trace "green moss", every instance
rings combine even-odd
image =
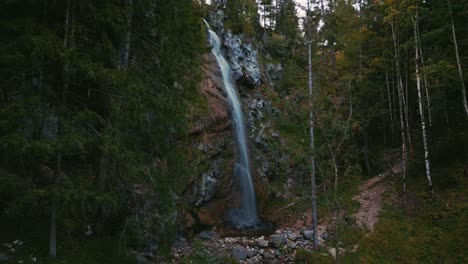
[[[301,264],[329,264],[334,263],[333,259],[327,252],[322,249],[314,252],[309,251],[301,248],[297,252],[294,261],[294,263]]]

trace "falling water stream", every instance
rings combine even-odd
[[[204,21],[208,28],[210,43],[212,47],[212,52],[216,59],[217,63],[221,70],[224,89],[225,89],[232,112],[232,118],[236,134],[238,154],[238,158],[234,169],[234,173],[238,178],[240,185],[240,192],[241,196],[240,207],[231,209],[228,213],[228,220],[237,228],[251,228],[259,225],[260,221],[257,215],[256,207],[255,192],[250,168],[250,164],[247,145],[247,141],[241,105],[240,100],[232,80],[230,67],[221,50],[221,43],[219,38],[216,33],[212,31],[208,23]]]

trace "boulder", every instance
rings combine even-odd
[[[219,238],[219,235],[214,231],[202,231],[202,232],[198,234],[198,237],[202,239],[209,240]]]
[[[244,248],[240,247],[236,247],[232,249],[231,256],[238,260],[243,260],[247,259],[248,255],[248,251]]]
[[[307,240],[313,240],[314,238],[314,232],[311,230],[304,230],[303,233],[304,238]]]
[[[285,236],[281,234],[275,234],[270,236],[270,243],[274,246],[278,248],[281,247],[287,243],[287,240]]]

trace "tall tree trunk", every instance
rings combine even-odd
[[[466,88],[463,73],[460,57],[459,52],[454,21],[453,16],[450,0],[447,0],[447,1],[451,23],[452,34],[454,45],[458,70],[461,86],[462,100],[466,116],[468,119],[468,104],[466,94]]]
[[[391,141],[393,145],[394,132],[394,128],[393,113],[392,99],[391,95],[389,82],[388,78],[388,74],[387,72],[385,73],[386,79],[386,84],[388,99],[389,110],[390,120],[391,137]]]
[[[57,109],[57,139],[58,143],[57,146],[56,165],[54,176],[55,180],[53,188],[54,193],[52,199],[50,218],[49,241],[49,255],[55,258],[57,255],[57,205],[54,197],[56,194],[59,181],[62,174],[62,170],[63,144],[62,140],[64,131],[63,130],[63,115],[66,102],[65,101],[69,83],[68,82],[68,63],[66,60],[63,70],[64,79],[63,84],[63,88],[59,105]],[[66,50],[68,47],[68,41],[70,13],[70,0],[67,0],[67,7],[65,13],[65,30],[63,38],[63,45]]]
[[[419,49],[419,44],[417,32],[418,16],[418,12],[416,8],[416,17],[414,20],[414,26],[415,48],[415,57],[416,55],[415,61],[416,77],[418,94],[419,108],[420,115],[421,121],[421,126],[422,130],[425,162],[426,171],[426,175],[428,182],[429,188],[432,194],[434,194],[434,191],[432,183],[430,168],[429,152],[428,145],[426,129],[423,103],[423,99],[421,91],[421,76],[419,68],[419,63],[420,59],[419,54],[420,54]]]
[[[420,38],[419,24],[417,24],[417,35],[419,46],[419,50],[422,68],[422,74],[425,91],[426,100],[427,104],[427,109],[428,115],[429,127],[432,127],[432,118],[431,105],[431,101],[429,91],[429,84],[427,80],[427,76],[424,58],[422,48],[422,44]]]
[[[384,111],[384,114],[382,116],[382,121],[383,125],[382,130],[383,128],[383,137],[384,145],[387,145],[387,132],[386,115]],[[381,94],[381,100],[383,104],[385,101],[384,91],[382,89]]]
[[[51,211],[50,223],[49,232],[49,254],[50,256],[55,258],[57,253],[57,249],[56,244],[57,244],[56,235],[56,224],[57,212],[55,207],[53,207]]]
[[[310,17],[310,0],[307,0],[307,15],[308,21],[309,20],[307,24],[308,28],[308,42],[307,40],[308,48],[308,71],[309,105],[310,109],[309,116],[309,124],[311,155],[311,186],[312,212],[313,228],[314,248],[317,249],[319,245],[318,234],[318,227],[317,204],[317,193],[315,163],[315,155],[314,132],[314,121],[313,90],[312,67],[312,53],[311,40]]]
[[[125,1],[126,9],[126,33],[123,46],[122,62],[121,63],[118,67],[120,69],[124,69],[124,70],[128,68],[129,58],[131,39],[132,27],[133,7],[133,0],[127,0]]]
[[[68,57],[65,60],[63,71],[63,87],[59,104],[57,108],[57,125],[58,129],[57,134],[57,143],[56,166],[54,174],[55,182],[53,188],[53,195],[52,199],[50,223],[49,242],[49,255],[52,257],[56,257],[57,251],[57,206],[56,197],[59,183],[63,174],[62,170],[63,150],[63,139],[66,132],[64,122],[64,114],[66,111],[66,100],[69,87],[69,66]],[[65,49],[68,49],[70,45],[70,35],[71,33],[71,43],[73,43],[74,31],[74,9],[73,11],[72,20],[72,27],[70,32],[70,0],[67,0],[67,4],[65,16],[64,31],[64,40],[63,44]],[[73,9],[75,8],[74,1],[73,3]]]
[[[409,62],[408,53],[409,52],[405,51],[406,65],[405,72],[406,74],[405,83],[404,87],[402,82],[403,95],[404,93],[403,100],[404,110],[405,115],[406,133],[408,145],[408,148],[410,156],[411,156],[413,152],[413,148],[411,135],[410,131],[409,114]],[[402,78],[401,74],[399,78]]]
[[[444,105],[444,112],[447,128],[449,128],[449,119],[447,107],[447,94],[445,89],[443,89]],[[439,88],[439,77],[437,77],[436,82],[436,86],[438,90]]]
[[[399,62],[398,49],[396,39],[396,33],[394,28],[394,24],[392,21],[391,25],[393,42],[394,44],[394,52],[396,68],[397,77],[398,81],[397,85],[398,93],[399,108],[400,118],[401,133],[402,155],[402,161],[403,169],[402,174],[403,188],[403,192],[406,193],[406,187],[407,155],[406,145],[405,126],[404,116],[405,114],[403,101],[404,101],[403,87],[401,79],[401,76]]]

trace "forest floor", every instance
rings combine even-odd
[[[174,259],[162,261],[154,256],[139,254],[125,254],[121,248],[118,237],[90,237],[79,240],[61,239],[60,253],[56,260],[47,257],[47,223],[27,218],[11,220],[0,219],[0,263],[44,263],[48,264],[101,263],[295,263],[333,263],[337,247],[341,263],[468,263],[468,220],[468,179],[466,163],[454,162],[448,164],[438,165],[433,169],[434,183],[437,195],[433,198],[427,191],[424,175],[418,174],[408,176],[408,194],[402,195],[400,177],[390,175],[398,175],[401,167],[393,167],[389,172],[378,175],[363,182],[358,186],[352,184],[346,194],[348,203],[341,206],[347,210],[342,215],[340,226],[333,225],[333,214],[327,214],[325,208],[319,208],[321,219],[319,230],[322,247],[318,250],[312,250],[312,239],[310,210],[307,210],[308,201],[299,209],[289,208],[280,212],[284,218],[273,235],[250,237],[227,237],[223,238],[211,233],[205,234],[205,240],[199,237],[189,241],[181,238],[176,242],[173,253]],[[411,171],[424,171],[413,167]]]
[[[334,224],[331,217],[323,217],[319,226],[321,245],[320,250],[312,250],[310,211],[305,210],[296,214],[291,211],[281,212],[287,217],[273,234],[268,237],[235,237],[203,239],[196,239],[186,248],[179,248],[175,253],[177,263],[334,263],[334,257],[337,253],[341,263],[362,263],[366,264],[383,263],[468,263],[468,220],[468,179],[466,163],[453,162],[446,164],[439,164],[432,170],[437,194],[434,198],[427,190],[424,174],[410,174],[407,178],[408,193],[401,193],[400,165],[394,166],[386,172],[367,180],[349,192],[355,194],[348,198],[358,205],[351,203],[341,206],[348,211],[342,214],[338,225]],[[425,171],[420,168],[412,167],[410,171]],[[322,211],[322,216],[327,215]]]
[[[298,214],[286,214],[278,224],[277,228],[273,234],[269,236],[237,237],[220,237],[215,233],[202,233],[203,239],[198,239],[191,245],[185,242],[174,248],[175,262],[184,263],[200,263],[204,261],[217,262],[209,258],[214,256],[222,262],[245,263],[293,263],[304,257],[304,252],[313,252],[313,239],[311,210],[307,209]],[[387,171],[369,179],[360,185],[357,194],[353,196],[352,200],[358,202],[360,206],[352,216],[357,229],[362,229],[366,236],[372,232],[379,220],[379,216],[386,198],[396,199],[390,180],[385,180],[402,172],[402,164],[397,164]],[[318,232],[321,249],[315,252],[314,260],[320,259],[325,262],[332,261],[337,255],[336,249],[329,239],[335,231],[337,218],[341,220],[344,216],[344,210],[340,210],[340,212],[331,217],[322,219],[318,226]],[[346,250],[355,251],[359,248],[358,244],[349,245],[345,247],[341,241],[338,245],[340,255],[344,254]],[[192,261],[199,258],[200,262]]]

